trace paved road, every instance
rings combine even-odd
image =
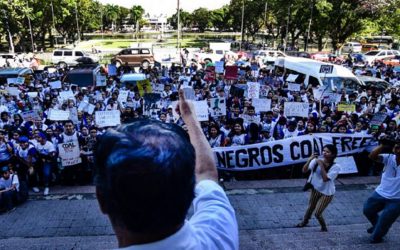
[[[396,222],[388,235],[385,243],[378,245],[368,245],[368,235],[365,230],[369,226],[362,213],[362,204],[370,194],[375,186],[378,178],[347,178],[341,180],[337,183],[338,191],[332,203],[325,212],[325,217],[328,225],[329,233],[320,233],[317,221],[312,219],[309,227],[300,229],[294,227],[302,218],[307,204],[308,194],[300,191],[304,180],[255,181],[251,182],[233,182],[224,184],[232,204],[236,209],[240,232],[240,243],[241,249],[386,249],[399,249],[400,237],[399,238],[400,223]],[[52,195],[48,197],[38,196],[33,196],[31,200],[17,208],[14,212],[0,216],[0,249],[28,249],[109,249],[117,246],[112,229],[106,217],[100,213],[93,191],[93,187],[76,187],[70,188],[60,187],[52,189]]]

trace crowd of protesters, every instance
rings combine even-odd
[[[399,114],[400,100],[400,72],[396,72],[393,67],[378,63],[355,70],[356,74],[370,75],[387,80],[391,85],[386,89],[370,88],[360,89],[353,93],[342,91],[341,102],[357,105],[355,112],[337,112],[337,104],[314,99],[312,87],[301,84],[301,91],[289,91],[285,80],[286,76],[277,74],[273,69],[260,68],[255,61],[247,61],[239,70],[238,80],[225,80],[223,74],[215,74],[215,80],[205,80],[205,71],[208,65],[201,65],[194,62],[184,66],[177,65],[143,68],[135,71],[145,74],[153,90],[162,88],[159,93],[159,98],[149,107],[146,103],[145,92],[139,90],[137,85],[122,84],[120,80],[122,75],[135,72],[134,68],[124,65],[117,70],[117,75],[112,76],[108,75],[107,65],[102,68],[102,74],[107,76],[106,86],[98,87],[80,87],[64,81],[68,68],[58,68],[53,72],[44,70],[25,80],[25,84],[13,86],[19,89],[19,95],[12,95],[6,90],[14,84],[5,84],[1,85],[0,120],[0,166],[4,167],[2,180],[7,175],[18,174],[19,183],[24,182],[33,192],[40,192],[40,186],[45,196],[49,194],[49,187],[55,183],[70,185],[91,183],[93,172],[93,150],[99,137],[108,127],[98,127],[95,122],[95,111],[119,110],[121,115],[121,123],[127,123],[135,119],[143,117],[177,123],[184,126],[183,121],[175,116],[172,103],[178,100],[178,90],[183,87],[193,88],[195,101],[225,98],[227,111],[223,116],[209,116],[209,120],[200,122],[211,147],[226,147],[266,142],[315,133],[338,133],[371,134],[378,138],[388,135],[394,138],[400,138]],[[236,86],[248,82],[260,82],[263,89],[259,97],[271,99],[271,110],[266,112],[257,112],[250,99]],[[58,144],[72,141],[79,145],[82,160],[79,164],[63,167],[58,154]],[[50,109],[69,111],[76,110],[83,101],[94,106],[92,113],[85,110],[77,110],[77,118],[65,121],[56,121],[48,119]],[[285,117],[283,112],[286,101],[304,102],[309,104],[309,118]],[[375,114],[379,112],[388,115],[380,126],[371,126],[369,122]],[[38,112],[40,119],[24,120],[21,114],[33,110]],[[62,91],[72,91],[74,98],[62,99],[58,94]],[[120,101],[118,95],[121,90],[130,91],[126,101]],[[63,83],[60,89],[51,88],[50,83],[58,80]],[[27,93],[37,92],[36,96]],[[11,209],[9,205],[2,209]],[[4,191],[8,188],[0,186]]]

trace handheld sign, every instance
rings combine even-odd
[[[23,77],[19,77],[17,78],[15,83],[20,85],[23,84],[24,84],[25,80],[25,78]]]
[[[222,116],[226,115],[226,102],[225,98],[212,98],[210,101],[210,112],[212,117],[215,117]]]
[[[73,141],[71,142],[70,142],[58,144],[59,155],[61,159],[61,163],[63,167],[68,166],[74,165],[78,164],[82,162],[82,160],[80,157],[80,151],[78,141]]]
[[[285,102],[284,107],[284,113],[286,117],[292,117],[290,116],[301,117],[308,117],[309,113],[309,105],[308,103],[296,102]]]
[[[54,109],[50,109],[49,113],[48,114],[48,119],[54,121],[65,121],[70,119],[70,111],[58,110]]]
[[[260,84],[257,82],[248,82],[247,85],[247,95],[249,99],[252,99],[259,98],[260,94]]]
[[[254,106],[256,113],[262,112],[266,112],[271,110],[271,99],[252,99],[252,106]]]
[[[288,90],[291,91],[300,91],[301,87],[300,88],[300,84],[290,83],[288,83]]]
[[[121,124],[120,110],[112,110],[110,111],[96,111],[95,114],[95,122],[99,127],[103,127],[116,126]]]
[[[60,89],[62,88],[61,81],[52,81],[54,82],[49,82],[50,88],[53,89]]]
[[[117,70],[116,65],[112,64],[108,64],[108,75],[111,76],[116,76],[117,74]]]
[[[194,105],[196,116],[198,121],[207,121],[209,120],[208,113],[208,106],[207,101],[196,101],[191,103],[195,104]]]
[[[215,69],[216,73],[220,74],[224,73],[224,62],[222,61],[219,61],[215,62]]]
[[[101,75],[97,75],[96,78],[96,86],[106,86],[106,76]]]

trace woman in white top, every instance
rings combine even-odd
[[[338,175],[340,170],[340,166],[334,162],[337,155],[337,148],[331,144],[323,146],[323,158],[318,160],[317,155],[311,156],[303,167],[303,173],[311,171],[309,179],[313,187],[310,196],[309,205],[302,222],[296,225],[298,227],[303,227],[307,225],[315,209],[315,215],[321,226],[321,231],[325,232],[328,230],[322,214],[332,200],[335,192],[335,186],[334,181]]]

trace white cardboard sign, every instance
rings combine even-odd
[[[49,113],[48,114],[48,119],[54,121],[64,121],[69,120],[70,115],[70,111],[69,110],[67,111],[62,110],[50,109]]]
[[[256,99],[252,99],[252,106],[256,107],[255,108],[256,113],[262,112],[266,112],[271,110],[271,99],[262,99],[254,98]]]
[[[308,103],[296,102],[285,102],[284,105],[284,113],[286,117],[293,117],[291,116],[300,117],[308,117],[309,113],[309,105]]]
[[[59,155],[61,159],[62,166],[69,166],[78,164],[82,162],[82,160],[80,157],[80,152],[79,145],[78,141],[74,141],[70,142],[58,144]]]
[[[95,122],[99,127],[103,127],[116,126],[121,124],[120,110],[112,110],[110,111],[96,111],[95,114]]]

